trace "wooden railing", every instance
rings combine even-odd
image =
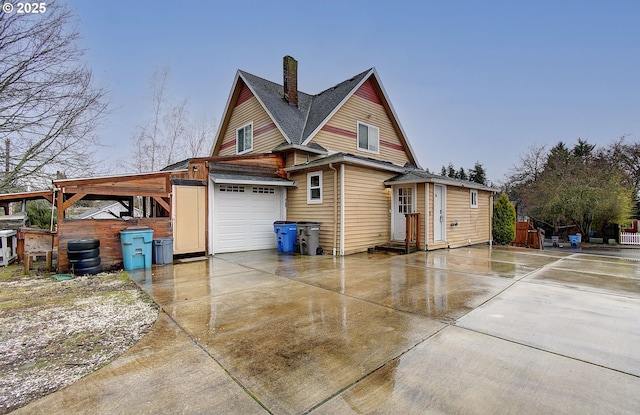
[[[406,229],[405,250],[406,254],[410,252],[410,248],[412,244],[415,244],[416,250],[420,250],[420,213],[411,213],[409,214],[405,214],[406,222]]]
[[[620,235],[620,244],[625,245],[640,245],[640,233],[635,233],[621,232]]]

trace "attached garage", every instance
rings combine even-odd
[[[281,185],[292,183],[287,181],[275,184],[271,182],[237,183],[217,183],[212,180],[212,185],[210,186],[212,227],[212,242],[211,253],[234,252],[277,248],[275,235],[273,231],[273,221],[284,220],[286,216],[285,202],[286,198],[286,189]]]

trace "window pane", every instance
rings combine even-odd
[[[311,186],[314,187],[319,187],[320,185],[320,177],[318,176],[312,176],[310,182],[311,180]]]
[[[240,152],[244,151],[244,129],[241,129],[237,131],[237,148],[238,152]]]
[[[378,134],[378,129],[374,128],[369,128],[368,131],[369,138],[368,143],[368,148],[370,151],[377,152],[378,150],[378,143],[379,139]]]
[[[358,148],[364,149],[368,149],[368,129],[366,125],[360,124],[359,123],[358,136]]]
[[[245,144],[244,149],[246,150],[252,148],[252,127],[251,125],[247,125],[245,128]]]
[[[320,189],[318,188],[313,188],[315,189],[311,189],[311,199],[320,199]]]

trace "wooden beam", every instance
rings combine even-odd
[[[71,188],[65,188],[65,193],[74,193],[77,191],[85,194],[96,195],[117,196],[121,197],[140,196],[163,197],[169,197],[170,192],[165,191],[151,190],[140,187],[131,188],[103,187],[97,187],[90,186],[86,187],[79,187],[75,189]]]
[[[71,206],[80,200],[85,196],[86,196],[86,193],[77,193],[75,194],[65,201],[64,200],[62,210],[65,211]]]
[[[153,199],[159,204],[169,213],[169,217],[171,217],[171,210],[170,203],[162,198],[160,197],[153,196]]]
[[[64,205],[64,194],[63,189],[58,189],[57,194],[57,198],[58,218],[58,224],[60,224],[64,219],[64,213],[65,211],[63,207]]]

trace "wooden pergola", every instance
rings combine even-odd
[[[81,200],[94,200],[117,201],[132,212],[134,198],[139,197],[143,199],[142,205],[143,217],[171,217],[171,172],[155,172],[142,174],[100,177],[94,178],[68,179],[53,180],[56,191],[56,206],[58,210],[58,222],[62,222],[66,217],[66,211],[73,205]]]

